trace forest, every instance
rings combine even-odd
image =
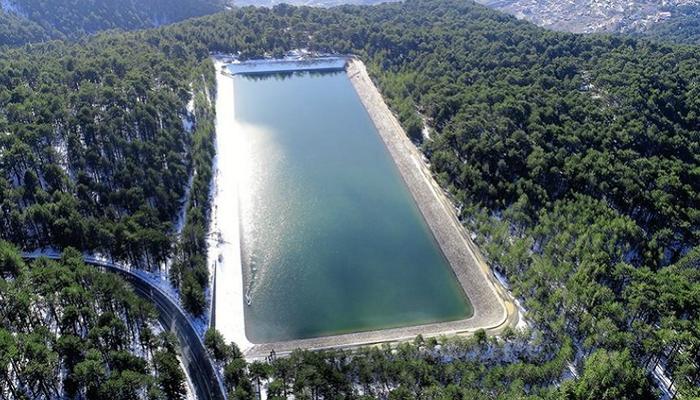
[[[236,351],[219,344],[221,365],[235,399],[251,396],[262,372],[284,393],[294,389],[300,398],[526,398],[649,398],[651,370],[663,369],[680,397],[700,396],[700,249],[700,135],[700,48],[614,35],[587,36],[550,32],[471,3],[452,0],[417,0],[371,7],[347,6],[325,9],[281,5],[270,9],[246,7],[153,30],[95,36],[75,44],[55,42],[6,51],[0,57],[0,136],[0,193],[2,238],[25,248],[52,246],[104,252],[152,270],[168,270],[188,309],[196,314],[206,309],[206,236],[213,133],[213,110],[206,108],[213,92],[210,51],[237,53],[244,57],[274,56],[298,47],[362,57],[388,102],[429,160],[439,182],[450,192],[465,225],[472,231],[493,269],[503,275],[526,309],[531,330],[494,339],[481,337],[463,342],[425,340],[398,350],[380,349],[360,356],[337,352],[295,354],[292,372],[307,374],[301,382],[285,379],[274,363],[247,366]],[[184,229],[178,233],[174,218],[184,203],[189,208]],[[188,132],[182,120],[192,117],[187,105],[194,99],[194,132]],[[182,201],[189,178],[194,176],[189,203]],[[428,140],[418,134],[424,120],[432,135]],[[523,345],[522,353],[498,350]]]
[[[353,351],[334,350],[322,351],[297,350],[284,357],[272,355],[263,361],[246,362],[235,344],[226,344],[218,332],[211,330],[206,333],[206,343],[211,355],[222,367],[225,384],[232,399],[254,399],[261,386],[266,386],[268,398],[276,400],[287,399],[291,397],[303,399],[425,399],[592,399],[648,399],[654,397],[651,384],[643,369],[635,365],[628,351],[595,350],[586,361],[582,375],[577,379],[569,379],[557,386],[573,350],[571,346],[553,356],[550,346],[533,347],[533,342],[541,342],[536,333],[507,331],[499,338],[490,338],[481,330],[470,338],[455,337],[425,339],[419,336],[413,342],[400,344],[394,347],[387,345],[368,347]]]
[[[164,332],[157,322],[154,307],[135,295],[125,282],[116,276],[83,264],[81,253],[74,249],[66,249],[60,261],[41,259],[28,263],[23,261],[17,248],[0,240],[0,372],[0,399],[52,399],[57,398],[120,399],[184,399],[186,394],[185,377],[180,367],[177,341],[169,332]]]
[[[150,28],[179,21],[193,17],[216,13],[223,10],[228,3],[223,0],[64,0],[60,1],[44,0],[6,0],[0,7],[0,46],[5,45],[13,46],[55,39],[76,39],[84,35],[112,29],[127,30]]]

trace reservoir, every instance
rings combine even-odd
[[[238,74],[233,76],[235,118],[236,154],[219,154],[219,157],[235,157],[237,161],[242,263],[244,277],[246,336],[255,344],[463,319],[472,316],[472,307],[432,234],[345,72],[305,72],[266,74]]]

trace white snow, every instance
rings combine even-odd
[[[263,383],[262,381],[260,385],[259,392],[260,400],[267,400],[268,398],[268,384],[266,379]]]
[[[180,364],[181,369],[185,375],[185,383],[186,393],[185,400],[198,400],[195,393],[194,384],[189,373],[189,372],[184,363],[181,356],[178,355],[177,358]]]
[[[239,178],[237,157],[234,156],[240,147],[239,140],[235,134],[234,97],[234,89],[233,80],[220,72],[223,64],[216,59],[217,83],[216,116],[216,155],[214,159],[214,181],[212,187],[211,228],[210,226],[208,263],[214,266],[216,276],[214,305],[215,303],[215,326],[227,341],[236,343],[243,352],[254,346],[247,338],[245,332],[243,278],[241,256],[238,193]]]
[[[426,125],[424,125],[422,129],[422,135],[424,140],[431,140],[430,131],[429,127]]]
[[[511,288],[505,276],[500,273],[500,272],[493,268],[491,269],[493,274],[502,286],[508,290],[512,289]]]
[[[58,130],[57,131],[55,137],[56,138],[54,143],[52,146],[57,155],[59,159],[59,166],[67,176],[73,180],[76,179],[75,175],[69,167],[69,156],[68,147],[66,142]]]
[[[519,313],[518,321],[515,327],[515,330],[521,331],[531,328],[530,323],[526,320],[525,315],[527,314],[527,310],[526,310],[518,299],[514,299],[515,304],[518,309]],[[506,277],[495,269],[493,267],[491,270],[494,276],[505,289],[511,292],[511,287]]]
[[[518,322],[515,328],[516,330],[521,331],[531,328],[531,325],[524,316],[527,314],[527,310],[522,306],[521,302],[517,299],[515,299],[515,303],[519,311],[519,317]]]
[[[187,185],[185,188],[185,193],[180,200],[181,207],[177,214],[174,226],[174,230],[177,235],[181,234],[186,222],[188,208],[190,203],[190,196],[191,190],[195,173],[194,170],[190,175],[188,179]]]
[[[182,117],[183,128],[186,132],[190,134],[193,132],[194,126],[194,122],[189,116],[187,117]]]
[[[575,365],[571,362],[567,362],[564,379],[568,379],[570,378],[577,379],[579,376],[578,372]]]
[[[661,364],[657,364],[652,371],[652,376],[657,383],[657,387],[661,389],[662,393],[662,399],[671,399],[675,397],[674,394],[677,393],[677,389],[668,376],[665,370]]]
[[[189,101],[186,106],[187,114],[181,117],[183,125],[185,131],[191,134],[193,131],[196,118],[195,113],[194,94],[191,90],[191,97]]]

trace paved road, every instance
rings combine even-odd
[[[150,301],[155,307],[159,316],[159,320],[165,328],[175,333],[181,345],[182,360],[192,381],[197,398],[201,400],[226,400],[225,390],[219,375],[213,366],[201,339],[197,333],[191,320],[180,307],[176,300],[144,278],[133,272],[128,267],[98,257],[84,256],[85,262],[110,272],[118,274],[131,284],[138,295]],[[43,257],[54,259],[60,259],[59,254],[35,253],[22,254],[25,259]]]

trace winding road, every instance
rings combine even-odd
[[[197,399],[204,400],[226,400],[226,393],[220,376],[207,354],[206,348],[197,332],[191,319],[179,305],[178,301],[148,280],[127,266],[101,257],[85,255],[84,259],[85,263],[119,275],[132,285],[136,294],[150,301],[155,307],[159,316],[159,320],[164,328],[175,333],[179,340],[182,361],[193,384]],[[23,253],[23,259],[33,259],[44,257],[55,260],[60,259],[60,255],[52,252],[34,252],[30,253]]]

